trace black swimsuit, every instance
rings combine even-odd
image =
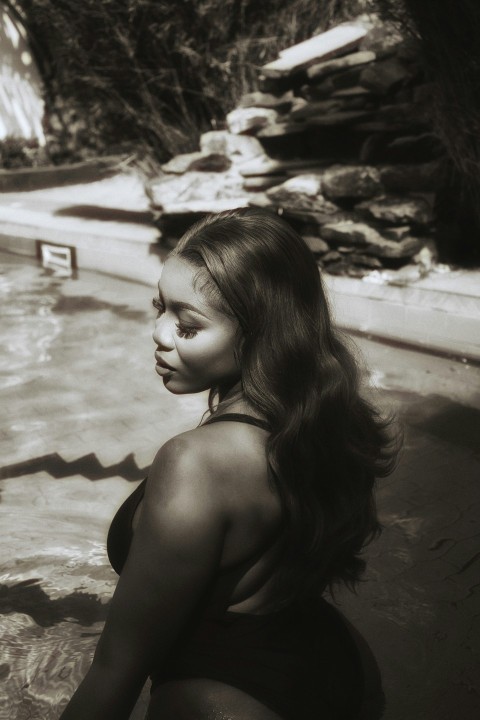
[[[381,717],[383,709],[383,695],[378,667],[365,640],[338,610],[324,600],[315,599],[262,615],[228,611],[216,616],[203,617],[187,628],[166,661],[151,673],[152,694],[158,685],[168,680],[191,678],[210,678],[241,689],[287,720],[376,720]],[[133,516],[144,494],[146,478],[122,505],[112,521],[107,540],[108,555],[115,572],[120,573],[127,557],[133,534],[132,525]],[[256,418],[238,413],[227,413],[209,418],[204,424],[227,420],[240,421],[268,429],[267,424]]]

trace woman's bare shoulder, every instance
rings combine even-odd
[[[229,485],[237,481],[240,476],[250,477],[259,476],[266,472],[265,441],[264,432],[253,426],[239,423],[224,422],[202,425],[174,436],[161,447],[154,460],[149,475],[149,482],[161,481],[162,486],[173,484],[172,491],[178,488],[183,478],[188,483],[191,493],[197,488],[202,492],[210,488],[218,499],[229,497]]]

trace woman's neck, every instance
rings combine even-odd
[[[227,405],[232,403],[242,398],[243,393],[241,379],[233,381],[234,382],[229,384],[219,387],[218,398],[219,404],[223,404]]]

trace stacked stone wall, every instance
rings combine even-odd
[[[204,134],[199,153],[178,156],[162,167],[165,174],[152,185],[152,198],[166,242],[172,245],[193,219],[207,212],[248,205],[262,206],[283,215],[302,234],[322,266],[330,273],[360,276],[373,272],[413,266],[427,268],[435,254],[435,196],[446,182],[445,150],[431,129],[429,91],[414,46],[392,27],[371,16],[363,16],[352,22],[343,24],[281,53],[278,59],[260,69],[259,90],[244,96],[237,108],[227,115],[225,128]]]

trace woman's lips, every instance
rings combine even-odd
[[[167,369],[171,371],[175,370],[175,368],[174,368],[167,363],[160,357],[159,353],[155,352],[155,358],[157,362],[157,366],[158,365],[163,368]]]

